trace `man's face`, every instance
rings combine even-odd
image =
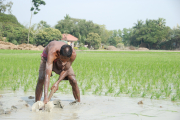
[[[60,58],[59,58],[63,65],[67,63],[70,59],[71,58],[60,55]]]

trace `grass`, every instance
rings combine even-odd
[[[180,52],[173,52],[139,51],[77,51],[77,55],[76,59],[72,65],[75,73],[78,84],[82,94],[108,95],[109,96],[119,96],[126,95],[132,97],[147,97],[153,99],[168,99],[173,101],[180,100]],[[22,88],[25,92],[29,90],[35,90],[36,85],[38,76],[38,72],[40,61],[40,55],[42,51],[35,51],[13,50],[0,50],[0,85],[1,83],[0,89],[10,89],[14,91]],[[62,81],[59,85],[59,92],[66,93],[73,93],[68,81]],[[58,75],[53,74],[52,78],[51,76],[50,87],[58,79]]]

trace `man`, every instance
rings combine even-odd
[[[52,71],[53,71],[57,74],[59,74],[59,79],[55,82],[51,88],[52,89],[50,90],[55,89],[57,92],[59,83],[63,80],[69,80],[70,84],[71,84],[73,93],[75,100],[79,100],[77,101],[80,102],[80,94],[79,90],[75,76],[74,72],[71,66],[76,57],[76,53],[74,49],[72,49],[72,47],[63,42],[59,41],[52,41],[46,46],[42,54],[41,55],[41,61],[39,71],[38,84],[37,82],[35,97],[35,101],[40,101],[42,96],[43,86],[44,84],[44,98],[43,102],[46,104],[48,101],[48,91],[50,80],[50,76],[52,75]]]

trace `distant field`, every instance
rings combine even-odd
[[[180,52],[174,52],[136,51],[77,51],[77,58],[73,64],[73,68],[75,72],[79,87],[81,91],[81,94],[90,94],[101,95],[118,96],[143,97],[147,97],[153,99],[169,99],[173,101],[180,100]],[[14,91],[21,89],[25,91],[31,90],[35,90],[36,85],[38,76],[38,72],[40,61],[40,55],[42,51],[1,50],[0,51],[0,89],[10,89]],[[59,92],[68,93],[72,93],[71,87],[68,81],[62,81],[59,85]],[[59,78],[54,72],[51,78],[51,85]]]

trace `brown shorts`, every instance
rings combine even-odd
[[[46,61],[41,55],[41,60],[39,70],[39,79],[45,79],[45,73],[46,65]],[[72,66],[71,66],[68,71],[68,75],[62,80],[68,80],[68,76],[75,76]],[[52,70],[53,72],[53,69]],[[51,74],[51,76],[52,76],[52,75]]]

